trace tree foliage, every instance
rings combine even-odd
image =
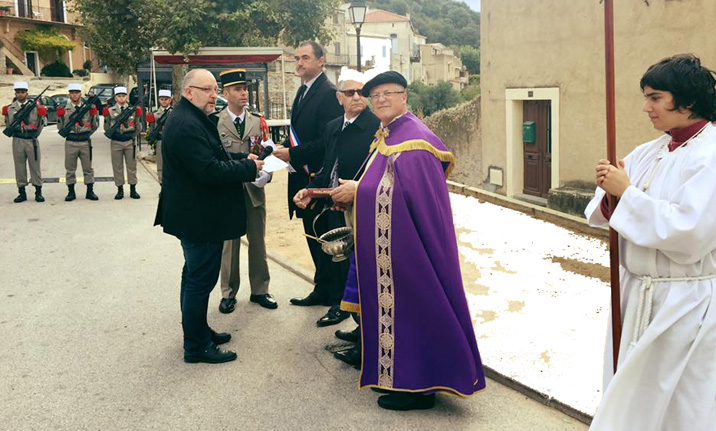
[[[84,36],[106,64],[121,74],[133,74],[138,64],[149,59],[151,47],[158,47],[174,53],[189,55],[206,46],[274,46],[281,42],[293,47],[303,40],[312,39],[327,40],[331,38],[325,25],[326,19],[338,6],[338,0],[75,0],[75,7],[85,25]]]
[[[459,92],[453,89],[451,83],[440,81],[437,85],[429,86],[419,81],[415,81],[408,86],[408,103],[412,111],[418,112],[425,116],[428,116],[440,110],[452,107],[460,103],[462,100]]]
[[[427,37],[429,43],[439,42],[447,46],[470,46],[479,49],[480,37],[480,13],[473,11],[463,2],[452,0],[368,0],[370,7],[382,9],[402,15],[409,13],[414,26],[419,33]]]
[[[39,26],[35,29],[21,31],[16,34],[15,39],[24,51],[37,51],[43,59],[56,60],[65,52],[73,48],[74,44],[56,30],[47,26]]]
[[[462,46],[459,50],[459,55],[463,64],[471,74],[480,74],[480,50],[471,46]]]

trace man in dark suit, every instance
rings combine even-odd
[[[215,108],[218,95],[217,83],[213,75],[205,69],[194,69],[184,77],[182,98],[172,112],[165,125],[162,148],[164,164],[162,188],[155,223],[163,226],[165,232],[180,239],[185,261],[182,273],[180,296],[184,337],[184,361],[190,363],[220,363],[236,360],[235,352],[219,350],[217,345],[229,342],[231,334],[214,332],[207,324],[207,309],[209,296],[218,279],[224,240],[237,238],[246,233],[246,213],[243,192],[243,183],[255,180],[264,162],[246,159],[246,154],[230,155],[222,145],[216,125],[208,116]]]
[[[296,51],[296,71],[303,83],[299,89],[293,102],[291,117],[291,127],[300,144],[292,143],[290,139],[284,140],[284,148],[278,148],[272,153],[279,158],[291,164],[295,172],[290,174],[288,184],[289,218],[295,213],[297,217],[302,218],[305,233],[312,236],[319,235],[328,230],[325,218],[321,216],[316,223],[316,233],[313,227],[314,218],[320,213],[320,208],[313,207],[299,208],[293,203],[293,198],[298,191],[306,187],[312,173],[318,172],[324,157],[324,145],[322,139],[326,124],[331,120],[340,116],[343,112],[335,96],[336,88],[327,78],[322,70],[325,61],[323,48],[314,41],[301,42]],[[314,289],[307,297],[290,299],[292,304],[301,306],[322,305],[333,305],[330,293],[334,279],[331,268],[331,257],[322,252],[321,247],[315,240],[307,239],[310,252],[316,269],[314,276]]]
[[[381,122],[367,107],[367,99],[360,94],[366,77],[361,73],[344,68],[339,79],[339,89],[335,96],[344,110],[344,115],[334,119],[327,124],[324,136],[325,157],[320,171],[308,184],[308,188],[333,188],[339,186],[339,179],[350,180],[355,179],[368,154],[374,136]],[[338,323],[347,317],[350,312],[359,312],[357,301],[346,304],[342,303],[348,268],[348,261],[331,262],[333,280],[329,292],[331,307],[326,314],[317,322],[318,326],[328,326]],[[300,208],[305,208],[312,203],[316,208],[327,209],[334,205],[329,199],[319,199],[313,203],[305,188],[294,195],[294,203]],[[328,211],[321,216],[325,221],[327,230],[346,226],[344,213],[336,211]],[[339,337],[346,334],[341,333]]]

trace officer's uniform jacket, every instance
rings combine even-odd
[[[155,118],[154,122],[148,124],[148,131],[151,132],[157,126],[157,122],[165,115],[169,115],[173,109],[171,105],[166,108],[160,106],[156,109],[151,112]],[[162,131],[160,131],[157,136],[156,140],[161,142],[162,136]],[[163,120],[165,126],[166,124],[166,120]]]
[[[260,144],[261,140],[260,121],[260,114],[250,112],[246,110],[244,133],[243,140],[239,135],[237,130],[232,120],[227,107],[218,116],[218,124],[217,126],[222,144],[231,153],[240,153],[249,154],[252,148],[256,149],[256,144]],[[265,204],[265,193],[263,189],[251,183],[244,183],[244,188],[250,199],[253,206],[256,207]]]
[[[90,137],[99,127],[99,114],[96,106],[92,106],[79,121],[76,121],[74,126],[67,137],[67,140],[71,141],[80,142],[88,141]],[[58,115],[58,122],[57,124],[58,130],[62,129],[66,123],[76,110],[80,108],[82,104],[75,106],[70,100],[64,108],[65,112],[63,116]]]
[[[124,123],[120,126],[118,131],[113,140],[118,141],[128,141],[133,139],[141,133],[141,123],[137,117],[136,119],[136,112],[133,112]],[[117,117],[122,113],[121,108],[117,103],[115,105],[109,108],[105,108],[104,116],[106,117],[104,124],[105,131],[109,130],[116,121]],[[126,104],[126,109],[130,109],[135,110],[132,106]]]
[[[38,104],[30,113],[24,121],[14,127],[14,137],[24,139],[36,139],[40,134],[44,126],[46,112],[45,108]],[[21,104],[17,101],[16,101],[3,109],[5,115],[6,125],[10,125],[13,120],[15,115],[21,108]],[[30,103],[29,100],[24,103]]]

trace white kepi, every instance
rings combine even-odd
[[[114,95],[121,94],[127,94],[127,88],[123,86],[119,86],[114,88]]]
[[[158,95],[158,97],[172,97],[171,95],[171,91],[169,90],[159,90]]]
[[[27,91],[29,90],[29,86],[27,82],[21,82],[19,81],[14,83],[14,90],[23,90]]]
[[[69,83],[68,86],[68,92],[75,91],[80,91],[81,93],[82,88],[80,83]]]

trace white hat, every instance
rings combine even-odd
[[[349,68],[345,66],[343,66],[339,75],[338,82],[342,82],[350,80],[351,81],[355,81],[360,83],[364,85],[367,81],[365,74]]]
[[[114,95],[121,94],[127,94],[127,88],[123,86],[119,86],[114,88]]]
[[[171,91],[169,90],[159,90],[158,95],[158,97],[171,97]]]
[[[68,86],[68,91],[80,91],[82,90],[81,85],[80,83],[69,83]]]
[[[29,90],[29,87],[27,82],[15,82],[14,85],[14,89],[17,90]]]

